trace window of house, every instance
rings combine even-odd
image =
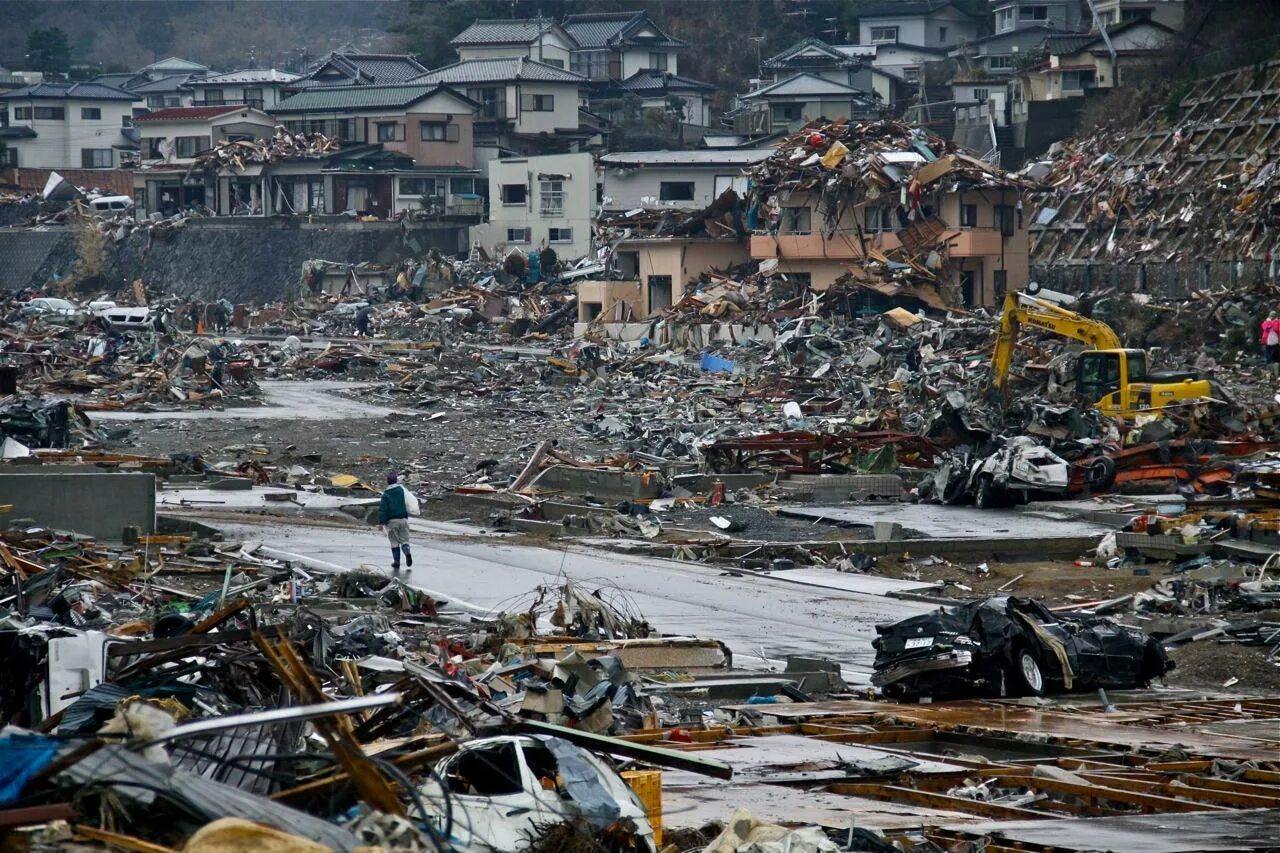
[[[894,212],[892,208],[880,205],[871,205],[864,208],[864,230],[871,232],[889,231],[894,230]]]
[[[1015,232],[1015,211],[1013,206],[1000,204],[993,206],[993,225],[997,229],[1005,236],[1012,236]]]
[[[917,66],[904,66],[903,71],[903,77],[906,82],[914,83],[919,82],[920,76],[920,68]]]
[[[505,101],[505,91],[501,88],[484,87],[486,88],[468,88],[467,96],[481,105],[476,113],[478,118],[484,119],[501,118],[506,116]]]
[[[802,117],[802,108],[800,104],[774,104],[772,107],[772,117],[774,122],[788,122],[798,120]]]
[[[1012,69],[1013,65],[1013,60],[1011,55],[993,55],[988,58],[988,64],[990,69],[997,70],[1003,70]]]
[[[524,184],[504,184],[501,188],[501,196],[503,205],[516,206],[523,206],[527,204],[527,186]]]
[[[243,93],[244,103],[250,107],[261,110],[264,106],[264,100],[263,89],[259,87],[257,88],[244,88]]]
[[[1048,7],[1043,5],[1029,6],[1019,6],[1019,20],[1024,21],[1046,21],[1048,18]]]
[[[146,101],[148,109],[159,109],[164,107],[164,96],[160,95],[148,95]]]
[[[540,60],[542,63],[563,69],[565,65],[564,60],[558,59],[545,58]]]
[[[1016,25],[1016,14],[1015,9],[1011,8],[997,10],[996,17],[996,28],[997,32],[1002,32],[1014,29]]]
[[[65,107],[42,107],[38,106],[34,108],[34,118],[38,120],[65,120]]]
[[[209,105],[225,105],[225,99],[224,90],[220,88],[207,88],[205,91],[205,103]]]
[[[32,120],[32,107],[14,107],[14,120]]]
[[[657,71],[666,71],[668,68],[668,55],[664,52],[649,52],[649,63],[648,68]]]
[[[1078,70],[1078,71],[1063,72],[1062,83],[1063,90],[1078,90],[1091,89],[1096,87],[1096,72],[1093,70]]]
[[[399,195],[404,196],[436,196],[436,179],[432,177],[400,177],[399,182]]]
[[[564,182],[560,180],[541,180],[539,187],[540,213],[544,215],[563,215],[565,197]]]
[[[997,303],[1001,302],[1007,290],[1007,270],[993,270],[993,280],[994,298]]]
[[[989,97],[989,89],[985,88],[974,88],[972,94],[972,99],[977,102],[984,103],[988,101]]]
[[[103,149],[81,149],[81,166],[84,168],[111,168],[113,165],[113,151],[109,148]]]
[[[659,200],[664,201],[693,201],[695,196],[695,183],[691,181],[661,181],[659,189]]]
[[[527,227],[521,228],[507,228],[507,242],[512,243],[527,244],[531,242],[531,229]]]
[[[961,227],[977,227],[978,223],[978,209],[976,204],[960,204],[960,223]]]
[[[102,116],[100,108],[88,107],[81,107],[81,120],[101,120]]]
[[[133,127],[133,116],[125,114],[121,118],[121,128],[129,128]]]
[[[424,122],[420,122],[420,132],[422,141],[453,142],[458,142],[460,137],[459,125],[453,123],[435,122]]]
[[[606,79],[615,75],[611,73],[617,63],[611,50],[590,50],[576,51],[571,54],[570,69],[591,79]]]
[[[898,38],[899,28],[895,26],[887,26],[883,27],[870,27],[871,43],[892,42],[897,42]]]
[[[204,136],[188,136],[175,138],[176,154],[177,158],[194,158],[200,153],[211,148],[210,137]]]
[[[377,123],[377,140],[380,142],[404,141],[405,137],[403,124],[392,122],[387,123]]]
[[[811,209],[807,207],[785,207],[782,211],[782,218],[780,227],[781,233],[808,234],[811,229]]]
[[[449,192],[456,195],[465,194],[475,194],[475,180],[471,177],[454,177],[449,179]]]
[[[528,112],[549,112],[554,110],[554,96],[547,94],[521,94],[521,110]]]
[[[948,32],[948,28],[945,26],[939,26],[939,41],[945,43],[947,39]]]
[[[0,150],[0,166],[7,167],[13,167],[15,168],[19,166],[18,155],[18,151],[16,148],[8,147]]]
[[[573,240],[572,228],[550,228],[548,239],[550,243],[571,243]]]

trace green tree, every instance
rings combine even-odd
[[[58,27],[52,27],[45,29],[33,29],[28,34],[26,48],[29,69],[50,74],[65,75],[69,70],[71,62],[71,53],[67,33]]]

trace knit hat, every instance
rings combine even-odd
[[[397,473],[394,471],[388,471],[386,478],[386,482],[389,484],[395,484],[397,481]]]

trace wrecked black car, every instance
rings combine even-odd
[[[907,699],[1042,695],[1057,692],[1077,692],[1103,688],[1141,688],[1173,667],[1160,643],[1139,630],[1123,626],[1101,617],[1065,617],[1053,614],[1037,601],[1008,597],[995,597],[878,626],[872,683],[887,697]]]

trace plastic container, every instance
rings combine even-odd
[[[662,772],[655,770],[622,771],[621,776],[636,793],[641,803],[644,807],[653,830],[655,847],[660,850],[662,846],[663,833],[662,822]]]

